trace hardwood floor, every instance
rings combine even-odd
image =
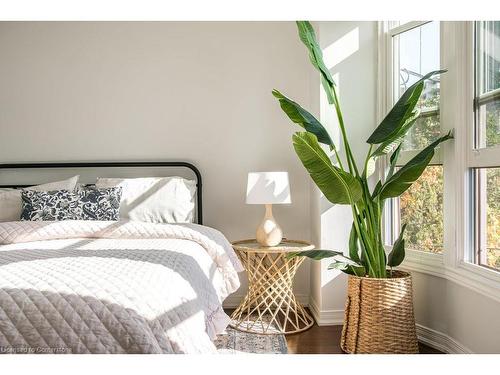
[[[288,335],[286,336],[289,354],[343,354],[343,353],[340,347],[340,340],[342,328],[342,325],[328,326],[319,326],[316,324],[308,330],[295,334]],[[443,354],[439,351],[420,343],[419,343],[420,354]],[[230,315],[234,309],[226,309],[226,313]]]
[[[318,326],[316,324],[308,330],[300,333],[286,336],[289,354],[343,354],[343,353],[340,347],[340,340],[342,327],[341,325],[329,326]],[[420,354],[443,354],[439,351],[429,347],[421,343],[419,343]]]

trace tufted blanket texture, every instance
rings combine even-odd
[[[211,228],[194,224],[157,224],[128,221],[115,222],[87,221],[31,222],[0,222],[0,353],[211,353],[216,351],[212,340],[229,324],[229,319],[222,309],[222,301],[239,287],[238,273],[243,270],[231,246],[221,233]]]

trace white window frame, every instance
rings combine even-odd
[[[379,68],[379,93],[378,118],[380,122],[387,112],[392,108],[393,104],[396,100],[396,89],[400,83],[396,80],[397,74],[393,69],[396,59],[396,52],[393,48],[393,38],[397,35],[421,26],[430,21],[412,21],[401,25],[391,22],[379,22],[379,65],[384,71]],[[443,259],[443,254],[439,254],[415,250],[407,249],[406,254],[406,264],[410,263],[424,267],[428,273],[439,273],[444,266]],[[399,210],[397,198],[388,201],[385,210],[385,228],[386,243],[390,246],[394,239],[395,234],[399,232],[399,222],[394,215],[394,211]],[[405,151],[400,154],[399,162],[404,164],[419,152],[417,151]],[[440,147],[431,161],[431,164],[442,164],[442,151]],[[382,161],[380,170],[384,171],[383,176],[387,171],[388,159]]]
[[[440,88],[440,125],[443,134],[453,128],[454,140],[442,144],[438,161],[442,161],[444,176],[444,248],[442,254],[437,254],[408,250],[402,268],[447,279],[494,299],[500,302],[500,272],[472,263],[471,254],[473,243],[471,195],[471,168],[478,167],[498,166],[500,158],[500,147],[493,147],[485,149],[474,149],[474,29],[474,23],[469,21],[465,22],[443,21],[440,25],[440,56],[441,66],[449,71],[441,77]],[[394,35],[422,25],[427,22],[414,21],[401,25],[387,21],[379,22],[378,89],[378,98],[377,117],[380,122],[393,105],[393,62],[392,39]],[[393,222],[390,207],[386,207],[384,221],[386,242],[390,242],[391,228]],[[384,177],[388,164],[387,158],[379,161],[380,177]],[[388,252],[392,246],[387,245]]]
[[[390,97],[388,99],[388,103],[396,103],[399,95],[399,88],[400,84],[399,79],[400,69],[394,69],[397,64],[399,51],[396,50],[396,44],[393,42],[395,37],[413,29],[423,26],[432,21],[413,21],[388,29],[388,47],[391,58],[391,64],[388,65],[390,72],[391,81],[388,89]],[[399,234],[401,225],[400,220],[400,202],[399,197],[393,199],[389,202],[392,218],[391,220],[392,228],[391,244],[396,239]],[[422,259],[439,267],[441,267],[443,263],[441,258],[442,254],[429,252],[412,250],[408,248],[407,250],[408,258],[412,258],[419,261]],[[400,152],[397,165],[399,167],[407,163],[421,151],[415,150],[404,151]],[[436,165],[443,166],[441,146],[436,151],[429,165]],[[421,116],[427,113],[439,114],[439,106],[434,109],[430,109],[421,112]]]
[[[398,51],[394,51],[394,37],[401,34],[424,25],[433,21],[411,21],[395,27],[388,30],[388,47],[391,59],[391,64],[388,65],[389,73],[391,78],[390,87],[388,88],[391,101],[388,103],[395,103],[398,98],[396,95],[396,90],[399,90],[400,83],[398,78],[399,76],[399,71],[396,72],[393,68],[397,60]],[[408,151],[401,151],[398,160],[398,164],[405,164],[420,152],[420,150],[410,150]],[[442,153],[440,148],[438,148],[435,153],[434,157],[432,159],[430,164],[438,165],[442,165]],[[439,108],[427,109],[421,111],[420,116],[439,113]]]
[[[482,133],[485,129],[477,129],[479,117],[478,111],[480,104],[490,100],[499,98],[500,94],[500,88],[481,94],[477,87],[480,80],[478,68],[475,68],[474,75],[475,84],[473,87],[474,114],[475,128],[469,140],[469,153],[467,161],[468,168],[477,168],[500,167],[500,145],[492,146],[483,149],[479,144],[478,133]],[[472,238],[475,242],[475,246],[471,246],[470,251],[465,253],[466,259],[470,262],[480,262],[480,259],[474,259],[476,256],[481,257],[477,252],[479,247],[483,246],[486,247],[485,238],[483,244],[478,243],[479,238]],[[486,219],[486,211],[479,212],[476,206],[475,211],[476,219],[474,224],[476,227],[476,236],[485,229],[485,221],[480,223],[479,215],[485,215],[480,219]],[[475,43],[477,29],[473,23],[469,31],[471,42],[474,48],[476,54],[478,47]],[[486,204],[486,186],[485,181],[482,185],[480,198],[484,207]],[[471,60],[472,70],[476,64],[476,56]],[[484,138],[485,134],[479,134],[479,138]],[[488,267],[481,263],[480,267]]]

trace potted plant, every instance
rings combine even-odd
[[[317,119],[298,104],[277,90],[273,90],[273,95],[277,98],[282,109],[291,121],[305,129],[293,135],[293,146],[299,158],[322,193],[333,204],[351,205],[353,221],[349,239],[349,255],[330,250],[315,250],[292,254],[291,256],[305,256],[317,260],[328,258],[334,259],[329,269],[338,269],[348,274],[348,292],[341,346],[344,351],[355,353],[359,352],[374,353],[413,353],[418,351],[413,310],[411,275],[401,271],[394,271],[393,267],[400,265],[405,255],[404,225],[389,254],[385,250],[382,232],[383,203],[388,199],[398,197],[416,181],[430,162],[438,145],[453,137],[451,132],[438,138],[422,150],[404,166],[396,170],[396,163],[405,136],[415,123],[419,114],[417,107],[426,80],[445,71],[441,70],[428,73],[408,88],[367,140],[368,150],[363,166],[357,166],[347,136],[347,131],[342,114],[333,79],[322,58],[322,52],[317,42],[314,30],[308,21],[297,22],[299,37],[308,49],[310,61],[320,74],[321,82],[329,102],[336,112],[341,135],[341,142],[345,156],[342,158],[334,142],[327,131]],[[388,157],[389,165],[385,176],[370,190],[368,180],[375,170],[375,162],[382,157]],[[325,151],[324,146],[333,154],[333,163]]]

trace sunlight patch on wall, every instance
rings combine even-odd
[[[327,130],[336,147],[340,152],[341,148],[341,137],[340,130],[336,113],[334,107],[328,103],[328,100],[325,92],[322,86],[319,84],[320,96],[320,120],[323,125]],[[333,79],[336,85],[337,95],[339,95],[340,91],[340,77],[339,73],[333,74]],[[330,148],[324,147],[325,152],[326,152],[334,164],[336,164],[336,160],[333,151],[328,150]]]
[[[324,61],[328,69],[331,69],[355,53],[359,50],[359,28],[357,27],[352,30],[337,40],[327,47],[323,49],[323,55]]]

